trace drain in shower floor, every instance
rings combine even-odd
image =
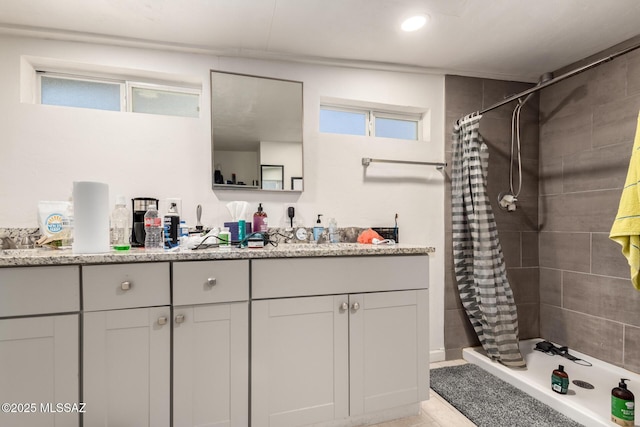
[[[595,387],[591,384],[585,381],[579,380],[573,380],[572,383],[579,387],[587,389],[594,389]]]

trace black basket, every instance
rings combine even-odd
[[[392,239],[397,243],[399,243],[398,236],[399,233],[397,228],[375,227],[372,227],[372,229],[385,239]]]

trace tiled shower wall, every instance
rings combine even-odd
[[[640,49],[540,91],[540,181],[539,216],[540,230],[540,331],[542,337],[636,372],[640,372],[640,293],[634,289],[629,279],[629,269],[618,245],[607,237],[616,214],[629,163],[640,105]],[[582,62],[587,63],[605,56],[604,52]],[[570,69],[583,64],[574,64]],[[617,51],[619,47],[605,53]]]
[[[511,144],[511,116],[515,104],[510,104],[485,114],[480,123],[480,131],[489,149],[488,190],[507,267],[508,277],[514,293],[518,311],[521,338],[539,337],[538,233],[538,96],[534,95],[523,107],[521,114],[522,187],[515,212],[507,212],[500,209],[497,202],[499,194],[510,190],[509,177],[509,168]],[[464,115],[480,110],[528,88],[531,84],[455,76],[445,76],[446,142],[447,161],[451,166],[451,138],[454,122]],[[479,344],[477,338],[466,317],[457,292],[452,259],[452,242],[450,200],[450,178],[447,182],[445,206],[446,229],[445,240],[445,321],[444,332],[446,359],[460,358],[462,348]],[[514,191],[517,191],[518,181],[514,178]]]
[[[510,116],[514,103],[484,115],[480,128],[490,149],[488,186],[509,275],[518,308],[521,338],[542,337],[636,372],[640,372],[640,293],[633,288],[628,277],[629,270],[617,244],[609,240],[608,234],[616,213],[629,162],[640,104],[640,49],[544,89],[523,108],[524,127],[522,131],[523,187],[518,211],[510,214],[500,210],[495,200],[499,192],[508,190],[508,175],[510,132]],[[463,115],[490,105],[528,86],[518,83],[454,76],[446,76],[445,91],[448,161],[451,161],[451,133],[454,121]],[[461,348],[478,343],[457,297],[451,257],[450,187],[445,200],[447,224],[446,243],[445,346],[447,359],[460,357]],[[636,39],[555,72],[556,76],[605,56],[640,40]]]

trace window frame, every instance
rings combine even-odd
[[[70,72],[48,70],[45,68],[37,67],[35,71],[36,80],[35,103],[42,105],[50,105],[60,107],[91,109],[87,107],[71,107],[54,104],[42,104],[42,77],[81,81],[119,85],[120,89],[120,110],[101,110],[104,111],[115,111],[135,113],[133,110],[133,90],[136,88],[192,95],[198,96],[198,113],[197,117],[179,115],[148,113],[139,113],[142,114],[151,114],[168,117],[201,118],[202,106],[202,89],[186,86],[182,86],[163,83],[141,81],[140,79],[133,79],[109,77],[87,74],[81,74]]]
[[[374,137],[378,138],[395,139],[407,141],[423,141],[423,121],[426,113],[417,113],[364,107],[350,106],[328,103],[320,103],[320,110],[328,110],[352,113],[365,114],[365,135],[359,135],[335,133],[334,134],[344,135]],[[377,136],[375,130],[375,122],[376,118],[381,118],[393,120],[401,120],[417,123],[416,138],[412,139],[393,137]],[[320,132],[323,133],[334,133],[332,132]]]

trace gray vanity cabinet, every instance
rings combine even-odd
[[[249,334],[248,308],[249,290],[249,260],[206,261],[174,262],[173,269],[173,427],[216,426],[245,427],[249,425],[248,400]]]
[[[170,361],[171,327],[169,263],[141,263],[136,264],[82,266],[84,311],[83,318],[83,398],[87,405],[87,411],[84,415],[84,426],[161,427],[170,425]]]
[[[428,398],[428,257],[367,257],[278,260],[254,260],[252,268],[252,343],[251,400],[252,427],[285,425],[298,426],[377,414],[384,418],[384,411],[415,404]]]
[[[9,405],[0,412],[0,425],[20,427],[43,425],[68,426],[79,426],[79,420],[79,363],[78,338],[79,322],[79,267],[75,266],[60,267],[21,267],[0,269],[0,402]],[[75,408],[69,405],[69,411],[57,412],[57,403],[77,404]]]

